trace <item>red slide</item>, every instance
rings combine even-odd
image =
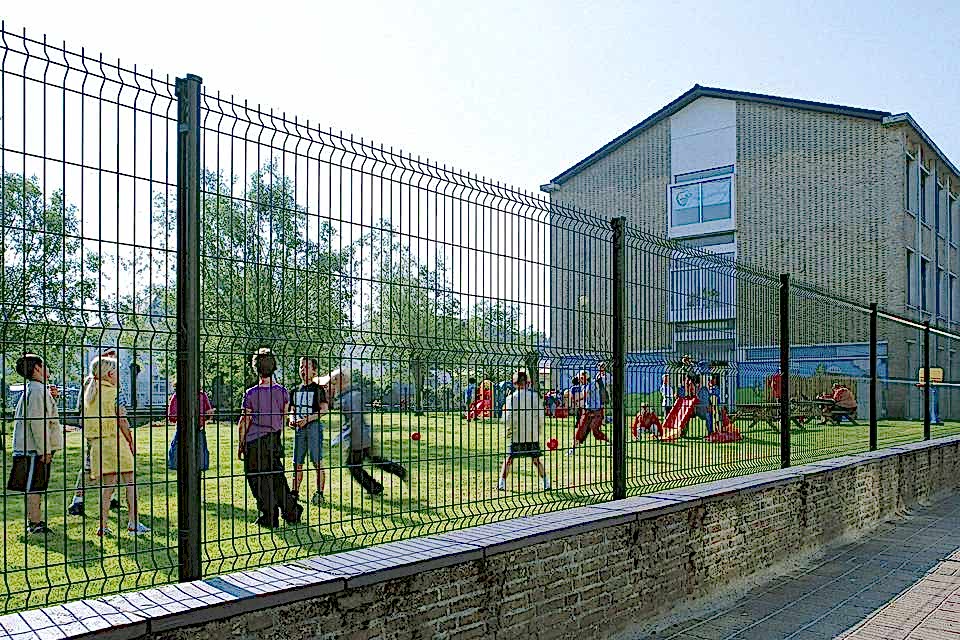
[[[684,397],[678,399],[674,406],[664,420],[659,438],[660,440],[668,442],[673,442],[683,434],[689,421],[694,413],[694,409],[697,403],[697,397]]]

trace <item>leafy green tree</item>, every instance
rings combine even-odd
[[[521,327],[521,309],[519,304],[509,301],[483,302],[474,305],[467,326],[469,349],[475,361],[482,364],[483,376],[495,381],[510,378],[515,369],[539,358],[541,350],[546,342],[546,335],[530,326]]]
[[[353,298],[352,245],[339,246],[332,226],[297,203],[294,182],[271,162],[252,173],[240,187],[236,178],[205,171],[202,182],[200,257],[201,366],[205,380],[234,406],[242,389],[254,381],[249,364],[251,354],[259,347],[268,346],[278,355],[284,382],[291,383],[297,379],[297,359],[304,354],[319,358],[321,369],[339,363],[346,337],[351,333],[350,310]],[[171,377],[175,374],[175,328],[169,320],[176,315],[176,214],[170,194],[157,194],[153,211],[156,233],[154,259],[139,269],[139,280],[152,286],[140,286],[136,294],[123,302],[125,325],[143,330],[125,333],[142,344],[149,336],[155,346],[157,328],[150,318],[165,317],[165,369]],[[157,312],[145,315],[146,308]]]
[[[67,365],[63,375],[75,380],[78,373],[72,365],[78,361],[85,328],[90,319],[85,312],[85,303],[96,297],[101,260],[98,255],[84,247],[77,208],[66,201],[62,190],[56,190],[46,196],[36,176],[27,177],[13,173],[4,173],[0,187],[0,245],[3,257],[3,266],[0,272],[0,352],[8,356],[16,356],[25,351],[41,352],[59,370],[58,362]]]
[[[387,223],[382,223],[383,228],[368,235],[365,241],[370,247],[372,282],[370,294],[364,305],[364,325],[358,336],[365,349],[364,357],[374,361],[386,362],[401,361],[409,373],[414,386],[414,405],[417,412],[422,413],[427,376],[432,369],[448,369],[453,362],[462,359],[466,335],[461,317],[461,304],[451,287],[446,267],[438,258],[433,268],[420,263],[410,248]]]

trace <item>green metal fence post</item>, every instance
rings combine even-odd
[[[869,374],[870,378],[869,387],[869,449],[874,452],[877,448],[878,430],[878,365],[877,361],[878,355],[878,304],[873,302],[870,306],[870,329]]]
[[[177,175],[177,335],[178,462],[178,552],[180,581],[191,581],[201,578],[201,492],[199,460],[200,324],[199,290],[200,286],[200,98],[201,77],[189,75],[176,80],[176,94],[178,101]]]
[[[626,497],[625,404],[625,325],[625,217],[618,217],[611,220],[613,232],[612,245],[612,308],[613,313],[612,340],[612,363],[611,398],[613,418],[613,436],[612,441],[613,463],[613,499],[621,499]]]
[[[924,343],[923,347],[924,353],[924,360],[923,364],[924,370],[924,386],[923,390],[924,406],[924,428],[923,433],[924,440],[931,440],[931,391],[930,368],[930,321],[924,322]]]
[[[790,416],[790,349],[789,282],[790,278],[789,274],[780,274],[779,301],[779,311],[780,327],[779,331],[780,347],[780,445],[781,467],[786,468],[790,466],[791,449]]]

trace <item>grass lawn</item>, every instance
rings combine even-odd
[[[227,424],[207,425],[212,464],[203,481],[204,573],[208,575],[469,526],[486,522],[604,501],[611,493],[610,445],[589,438],[571,457],[565,453],[573,442],[573,419],[548,419],[542,444],[555,437],[560,445],[553,452],[544,447],[544,461],[554,489],[545,492],[528,460],[517,459],[505,493],[497,490],[497,480],[507,442],[503,426],[493,420],[468,423],[456,414],[382,414],[374,415],[375,435],[385,455],[401,462],[410,474],[405,482],[384,474],[385,493],[373,499],[359,490],[342,464],[340,449],[329,449],[330,432],[325,433],[326,503],[317,509],[308,503],[317,483],[310,469],[300,492],[306,511],[302,524],[268,532],[252,524],[257,514],[236,455],[235,427]],[[125,533],[127,518],[125,498],[120,513],[112,513],[114,538],[97,538],[96,490],[89,493],[86,518],[65,516],[81,464],[81,434],[68,433],[66,452],[55,457],[53,478],[43,506],[53,534],[43,537],[25,535],[24,495],[6,492],[0,505],[4,524],[2,605],[5,612],[176,581],[177,571],[177,490],[175,473],[166,469],[166,451],[173,430],[165,424],[136,428],[140,519],[154,531],[138,538]],[[629,493],[637,494],[779,467],[779,434],[767,425],[754,425],[739,443],[715,444],[704,442],[705,426],[695,419],[682,440],[664,444],[647,436],[627,443]],[[792,431],[792,458],[795,465],[868,449],[867,426],[810,426]],[[922,424],[910,422],[884,422],[879,429],[879,447],[922,440]],[[933,437],[960,432],[960,422],[933,427]],[[288,471],[292,454],[292,432],[287,433]],[[3,456],[4,480],[9,473],[10,453]],[[410,438],[415,431],[421,434],[419,442]]]

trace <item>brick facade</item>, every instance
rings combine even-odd
[[[840,294],[865,305],[876,301],[882,310],[960,330],[960,283],[953,304],[952,322],[949,296],[943,292],[940,318],[934,317],[936,272],[942,268],[941,290],[946,292],[952,275],[960,277],[960,250],[949,240],[950,224],[946,218],[947,193],[960,194],[960,178],[913,125],[884,118],[787,106],[771,101],[736,99],[735,240],[738,260],[773,274],[787,272],[797,281]],[[672,179],[670,118],[664,117],[616,148],[567,173],[559,184],[550,184],[550,200],[585,210],[601,219],[624,214],[631,228],[660,238],[667,235],[667,187]],[[668,319],[670,248],[646,240],[627,241],[628,351],[654,352],[673,349],[673,326]],[[867,315],[838,308],[825,299],[797,291],[792,336],[793,344],[865,343],[870,338]],[[776,344],[777,293],[775,284],[739,274],[736,281],[737,348]],[[880,339],[888,342],[889,377],[914,380],[921,356],[916,331],[881,322]],[[906,154],[919,151],[929,174],[926,193],[927,225],[918,225],[918,200],[908,203]],[[928,259],[928,314],[907,303],[907,249],[914,250],[915,271],[921,255]],[[889,416],[918,417],[917,391],[906,385],[884,390]],[[947,370],[947,379],[960,380],[957,344],[936,344],[931,363]],[[581,258],[568,242],[552,244],[552,264],[557,274]],[[569,327],[577,327],[576,313],[558,314],[551,327],[551,339],[562,351]],[[559,275],[552,279],[552,303],[580,295],[585,289]],[[935,182],[942,182],[940,234],[935,228]],[[960,228],[960,201],[954,205],[953,223]],[[919,305],[916,270],[909,285]],[[944,390],[945,410],[959,404]]]

